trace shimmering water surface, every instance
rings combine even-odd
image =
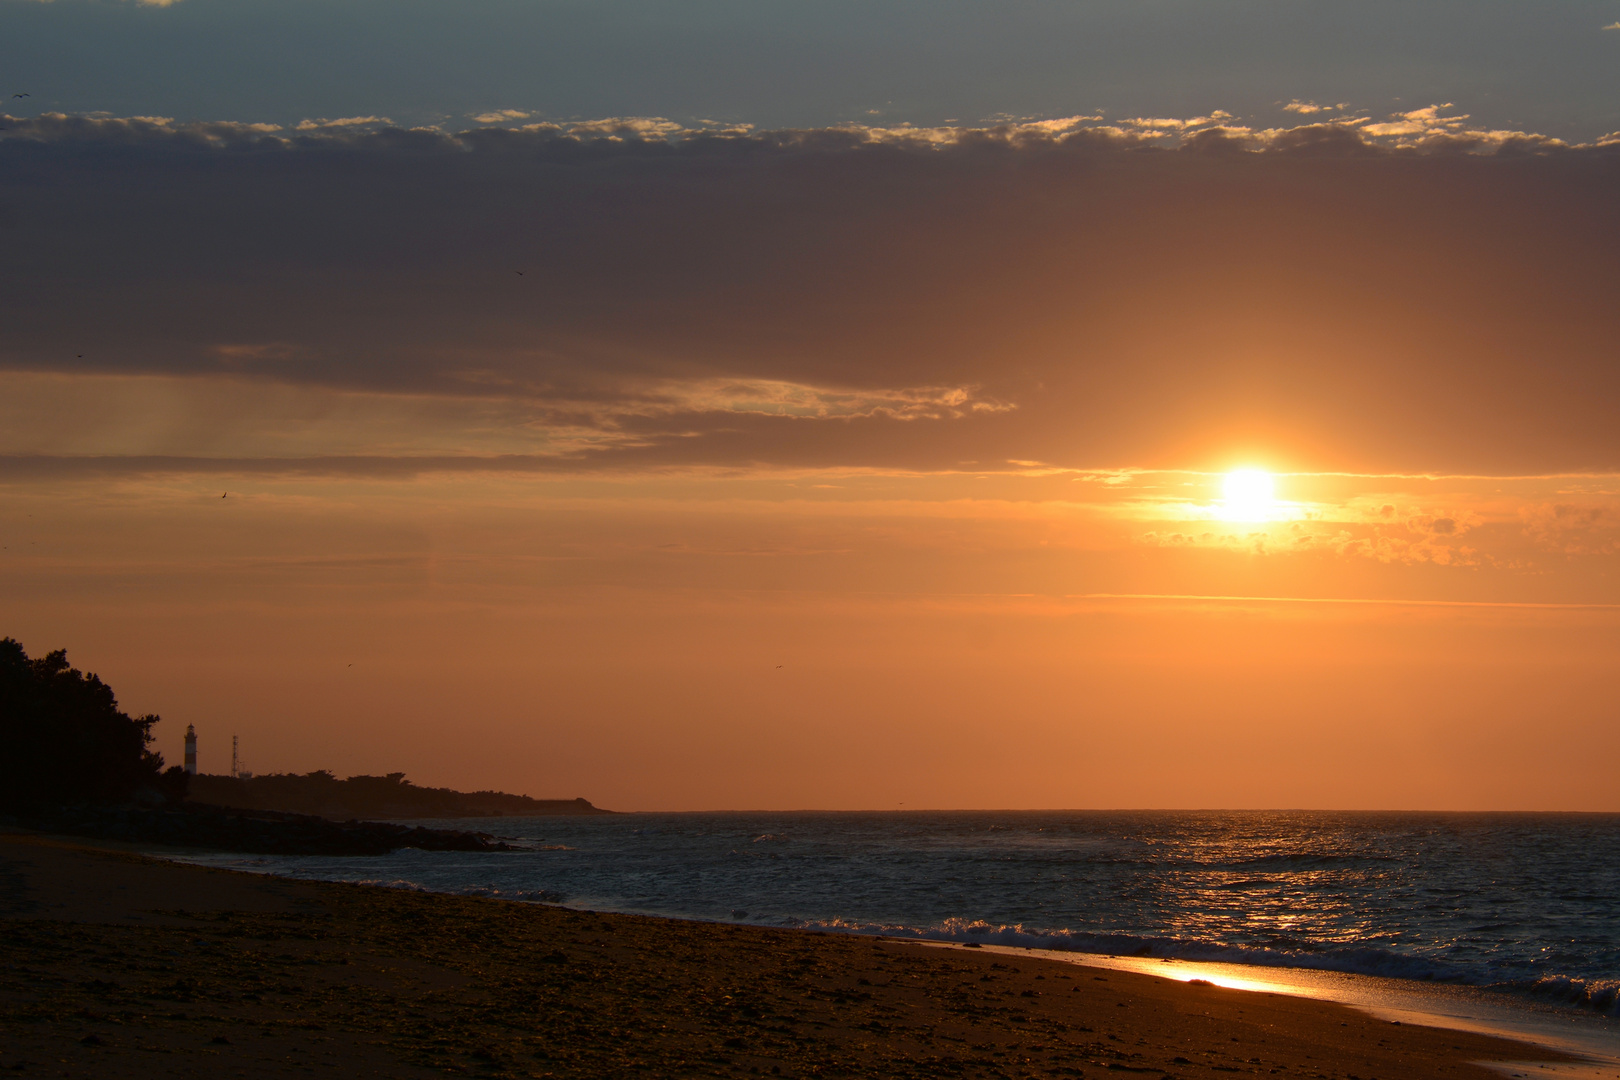
[[[1620,1015],[1620,815],[1091,812],[891,812],[659,814],[443,822],[515,839],[525,850],[496,854],[404,852],[370,858],[214,857],[206,861],[304,877],[374,882],[610,910],[786,926],[835,928],[1072,951],[1349,972],[1481,987],[1612,1017]]]

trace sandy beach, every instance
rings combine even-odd
[[[1331,1003],[1186,983],[1041,959],[857,937],[627,916],[346,884],[309,883],[177,864],[63,839],[9,831],[0,835],[0,909],[5,919],[0,980],[0,1068],[22,1075],[108,1077],[252,1077],[304,1073],[404,1078],[452,1073],[491,1077],[732,1076],[907,1076],[1066,1077],[1124,1072],[1179,1077],[1234,1073],[1356,1080],[1493,1076],[1480,1061],[1555,1060],[1556,1055],[1502,1039],[1382,1021]]]

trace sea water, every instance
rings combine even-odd
[[[505,854],[404,851],[377,857],[209,857],[199,860],[299,877],[368,882],[615,911],[1102,955],[1142,962],[1211,962],[1276,973],[1370,976],[1461,991],[1505,1004],[1586,1014],[1587,1031],[1620,1041],[1620,815],[1270,812],[918,812],[695,813],[464,820],[425,823],[488,831],[522,848]]]

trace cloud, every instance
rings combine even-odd
[[[1341,111],[1351,108],[1349,103],[1329,104],[1325,105],[1296,99],[1283,106],[1284,111],[1305,115],[1311,115],[1324,112]]]
[[[531,114],[524,111],[513,109],[501,109],[478,114],[471,117],[477,122],[483,124],[494,124],[518,120],[528,119]]]
[[[1587,500],[1578,503],[1564,502],[1535,503],[1521,508],[1519,512],[1526,536],[1541,550],[1567,556],[1620,555],[1620,516],[1612,498],[1607,500]]]
[[[1392,135],[1396,136],[1422,134],[1440,130],[1460,129],[1469,117],[1465,115],[1449,118],[1440,116],[1441,111],[1453,107],[1447,103],[1394,114],[1389,122],[1367,125],[1361,129],[1369,135]]]
[[[1173,121],[1019,120],[982,128],[845,127],[764,132],[636,117],[452,131],[396,128],[369,116],[301,125],[179,124],[165,118],[0,117],[0,222],[9,237],[0,279],[0,370],[90,382],[138,377],[219,387],[242,423],[216,431],[201,396],[143,413],[110,392],[101,430],[132,433],[110,449],[83,416],[6,445],[16,455],[248,458],[503,456],[564,468],[831,467],[952,470],[964,461],[1041,461],[1059,468],[1109,469],[1201,461],[1243,442],[1322,464],[1437,469],[1605,467],[1620,463],[1620,441],[1604,410],[1620,384],[1609,358],[1620,327],[1611,299],[1620,261],[1620,220],[1610,198],[1620,161],[1614,150],[1476,132],[1436,105],[1397,116],[1382,135],[1358,120],[1251,132],[1224,113]],[[243,432],[302,431],[299,409],[256,387],[367,399],[367,441],[250,439]],[[447,402],[428,419],[382,400]]]
[[[1183,134],[1197,129],[1218,126],[1227,126],[1227,122],[1233,119],[1233,115],[1223,110],[1215,110],[1209,115],[1185,119],[1173,118],[1136,118],[1123,120],[1119,122],[1123,128],[1136,130],[1153,135],[1166,134]]]
[[[295,126],[297,131],[305,132],[362,127],[379,127],[393,124],[388,118],[369,115],[330,119],[305,119]]]
[[[1620,30],[1620,21],[1602,27],[1603,30]]]
[[[1457,540],[1480,525],[1482,520],[1476,512],[1467,510],[1418,515],[1400,523],[1305,519],[1262,526],[1248,525],[1211,527],[1206,523],[1187,523],[1178,528],[1162,528],[1148,531],[1139,538],[1142,543],[1157,547],[1235,551],[1268,556],[1310,555],[1367,560],[1392,565],[1478,566],[1494,557]]]
[[[277,124],[227,121],[177,122],[171,117],[141,116],[118,118],[47,113],[33,118],[23,119],[0,114],[0,140],[56,145],[79,144],[105,149],[120,145],[154,147],[191,143],[218,146],[262,140],[284,130]]]
[[[1442,112],[1453,107],[1449,102],[1395,114],[1387,121],[1379,123],[1364,123],[1358,128],[1364,135],[1387,140],[1394,146],[1403,148],[1444,146],[1452,149],[1496,148],[1511,144],[1521,148],[1551,149],[1564,146],[1562,141],[1552,137],[1515,130],[1481,129],[1468,127],[1469,115],[1444,116]]]

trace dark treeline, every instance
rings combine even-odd
[[[165,770],[162,756],[149,749],[157,714],[132,717],[120,709],[112,689],[94,674],[85,674],[70,666],[62,649],[31,659],[20,643],[8,637],[0,641],[0,808],[17,814],[49,806],[140,802],[152,805],[177,802],[186,796],[188,776],[179,766]]]
[[[64,649],[31,659],[20,643],[7,637],[0,644],[0,821],[48,831],[142,843],[273,854],[377,854],[403,847],[464,851],[509,850],[486,834],[367,821],[335,822],[326,818],[496,816],[523,813],[602,813],[584,801],[544,801],[491,792],[469,794],[411,786],[400,774],[338,781],[328,773],[262,778],[191,777],[179,766],[165,769],[162,757],[150,749],[157,714],[133,717],[119,709],[113,690],[96,676],[70,667]],[[310,792],[340,793],[335,798],[309,799]]]
[[[301,774],[272,774],[248,777],[203,774],[192,778],[192,795],[197,800],[219,806],[317,815],[334,819],[365,818],[439,818],[606,814],[584,799],[544,800],[495,791],[461,792],[450,789],[420,787],[407,780],[402,772],[381,776],[359,775],[340,780],[326,770]]]

